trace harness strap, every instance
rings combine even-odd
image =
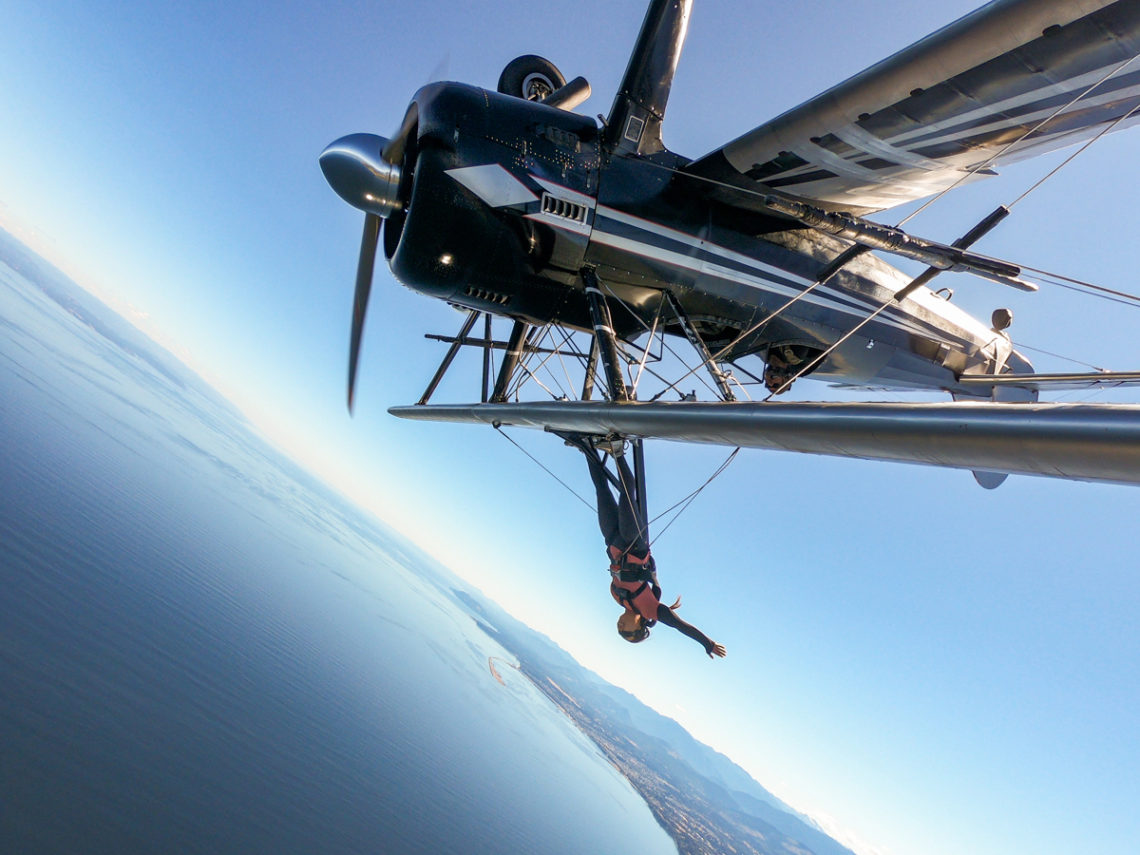
[[[607,546],[607,553],[610,559],[610,572],[623,582],[651,581],[655,565],[651,553],[647,551],[645,556],[639,557],[630,553],[628,547],[625,551],[621,551],[615,546]]]
[[[656,610],[659,605],[659,593],[646,582],[642,582],[636,589],[631,590],[616,582],[611,582],[611,593],[620,605],[628,611],[641,616],[646,626],[653,626],[656,622]],[[642,604],[645,609],[652,613],[647,615],[637,604],[637,599],[647,594],[651,602]]]
[[[631,602],[644,592],[648,586],[648,582],[642,581],[639,587],[633,591],[615,584],[613,588],[617,593],[618,597],[623,600],[627,600]]]

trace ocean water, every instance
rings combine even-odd
[[[585,738],[516,671],[499,665],[500,683],[489,673],[488,657],[512,657],[484,634],[447,592],[447,578],[400,539],[332,495],[259,440],[230,407],[178,369],[43,286],[35,270],[15,271],[0,260],[0,853],[215,853],[676,852],[638,795]]]

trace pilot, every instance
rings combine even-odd
[[[796,377],[797,370],[795,366],[802,362],[793,349],[787,346],[779,347],[774,346],[769,349],[763,376],[765,386],[770,393],[781,394],[791,388],[792,383]]]
[[[640,643],[649,637],[651,627],[658,622],[674,628],[701,644],[710,658],[726,656],[726,648],[677,616],[676,611],[681,605],[680,596],[670,607],[660,602],[661,590],[657,580],[655,563],[646,540],[647,523],[639,517],[636,480],[624,457],[622,440],[605,441],[582,434],[559,433],[569,445],[579,448],[585,455],[596,491],[599,526],[605,540],[611,575],[610,593],[624,610],[617,622],[618,635],[632,643]],[[607,471],[596,450],[602,446],[614,457],[620,489],[616,500],[611,491]]]
[[[783,344],[771,345],[768,349],[763,377],[765,387],[773,394],[782,394],[790,389],[793,382],[801,376],[811,373],[818,365],[818,358],[823,351],[804,345]]]

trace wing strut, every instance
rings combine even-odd
[[[431,396],[447,371],[459,350],[467,342],[467,337],[473,327],[476,320],[481,313],[477,310],[471,310],[460,331],[452,342],[450,347],[432,379],[417,403],[421,405],[427,404]],[[489,349],[485,352],[489,353]]]
[[[585,370],[585,374],[581,396],[581,400],[587,401],[591,399],[594,388],[597,366],[599,355],[599,346],[596,337],[591,340],[591,346]]]
[[[879,307],[812,360],[799,369],[796,373],[768,396],[767,400],[787,390],[795,381],[818,365],[840,346],[894,303],[899,303],[920,287],[924,286],[945,269],[932,265],[916,277],[907,285],[894,294],[892,298]],[[997,208],[951,245],[950,249],[963,251],[992,230],[1008,216],[1011,210],[1007,207],[999,205]],[[856,256],[854,248],[866,244],[855,244],[835,259],[828,267],[828,276],[832,275],[844,264]],[[817,282],[826,280],[822,276],[817,278]]]
[[[670,292],[666,292],[666,298],[672,310],[678,319],[691,345],[701,358],[718,389],[723,400],[731,402],[736,400],[728,381],[728,377],[725,371],[721,369],[712,353],[691,323],[687,315]]]
[[[610,399],[616,401],[627,401],[630,397],[626,387],[618,357],[618,347],[613,329],[611,315],[604,299],[596,273],[591,268],[585,268],[580,272],[584,284],[597,346],[606,375]]]
[[[759,195],[759,201],[764,207],[793,219],[815,230],[835,235],[878,250],[921,262],[936,269],[971,273],[980,277],[1024,291],[1038,291],[1038,286],[1019,279],[1021,268],[1011,263],[968,252],[957,246],[949,246],[910,235],[898,228],[887,226],[845,213],[829,211],[797,200],[771,195]]]
[[[484,338],[487,343],[483,349],[482,374],[482,384],[481,401],[484,403],[488,402],[490,395],[490,379],[492,367],[490,342],[492,338],[492,316],[489,312],[484,314]]]
[[[512,328],[506,351],[491,398],[492,403],[501,403],[506,401],[507,389],[521,358],[526,343],[526,339],[531,326],[525,322],[516,320]]]

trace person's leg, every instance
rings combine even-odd
[[[618,526],[622,542],[622,549],[631,548],[640,554],[648,550],[647,534],[647,524],[640,516],[638,502],[639,486],[624,456],[615,458],[621,490],[617,505]]]
[[[619,543],[621,537],[620,512],[618,504],[611,493],[606,469],[594,450],[583,450],[588,464],[591,477],[595,487],[598,519],[599,527],[607,545],[617,545],[624,550],[627,544]]]

